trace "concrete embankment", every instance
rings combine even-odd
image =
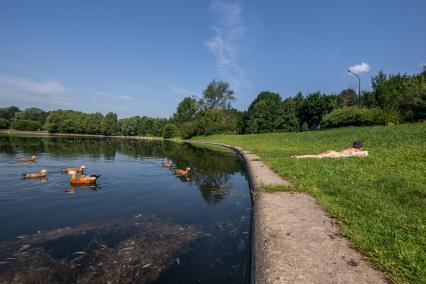
[[[297,192],[268,192],[261,190],[262,186],[275,184],[290,185],[288,181],[284,180],[269,168],[257,155],[234,146],[216,143],[206,143],[223,146],[233,149],[240,154],[245,161],[253,194],[252,262],[251,273],[251,283],[376,283],[387,283],[388,281],[385,275],[365,261],[360,253],[351,247],[350,242],[341,235],[338,224],[309,194]]]

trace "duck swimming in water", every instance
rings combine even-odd
[[[31,156],[33,157],[25,157],[17,158],[16,160],[20,162],[35,162],[36,160],[36,156]]]
[[[96,184],[97,179],[101,176],[99,175],[92,175],[90,176],[80,175],[80,177],[77,177],[77,172],[75,171],[69,171],[68,174],[71,175],[71,179],[70,181],[71,185],[85,185]]]
[[[86,167],[85,165],[82,165],[78,168],[62,168],[62,171],[66,173],[71,172],[69,171],[74,171],[81,174],[84,174],[84,171]]]
[[[163,162],[162,165],[164,168],[172,168],[173,166],[173,161],[170,160],[169,162]]]
[[[36,173],[29,173],[23,174],[24,178],[45,178],[47,175],[47,170],[43,169],[40,172]]]
[[[186,176],[189,174],[190,168],[191,167],[188,167],[184,170],[177,169],[173,172],[176,174]]]

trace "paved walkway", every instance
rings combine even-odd
[[[249,173],[251,186],[254,191],[252,265],[252,283],[376,283],[387,283],[385,275],[363,260],[361,254],[350,247],[350,242],[340,234],[340,230],[336,222],[317,202],[313,197],[305,193],[285,192],[266,192],[257,189],[263,184],[290,184],[275,173],[256,155],[240,148],[222,144],[210,143],[233,148],[244,158]]]

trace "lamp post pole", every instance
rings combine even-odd
[[[348,69],[347,68],[347,72],[348,72],[354,75],[358,78],[358,102],[360,107],[361,105],[361,90],[360,92],[361,86],[360,88],[361,84],[361,81],[359,75],[355,73]]]

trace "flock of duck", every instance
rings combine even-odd
[[[191,170],[190,167],[186,167],[186,169],[184,170],[180,169],[176,169],[176,167],[173,162],[173,161],[170,160],[170,161],[162,163],[162,166],[165,168],[167,168],[173,171],[175,174],[186,177],[187,179],[189,176],[189,171]]]
[[[72,185],[79,185],[77,186],[86,185],[96,185],[96,182],[100,175],[92,175],[88,176],[84,174],[86,168],[83,164],[78,168],[62,168],[62,171],[69,174],[71,176],[70,183]],[[186,167],[186,170],[177,169],[174,163],[170,159],[170,161],[162,163],[162,166],[171,170],[176,174],[184,177],[188,179],[189,175],[190,167]],[[46,178],[48,173],[46,169],[42,169],[40,172],[28,173],[23,174],[23,177],[28,179],[41,178]],[[37,159],[35,155],[31,157],[25,157],[17,158],[17,161],[22,162],[31,162],[35,163]]]
[[[71,176],[70,183],[72,185],[96,185],[96,182],[100,175],[89,175],[91,176],[83,175],[86,167],[82,165],[78,168],[62,168],[62,171],[69,174]],[[28,173],[23,173],[23,177],[28,179],[41,178],[46,178],[48,173],[46,169],[42,169],[40,172]],[[31,157],[25,157],[17,158],[17,161],[22,162],[31,162],[35,163],[37,159],[35,155]]]

